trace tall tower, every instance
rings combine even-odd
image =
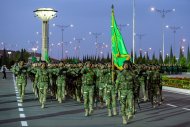
[[[48,56],[49,42],[49,20],[54,19],[52,18],[56,17],[56,13],[57,11],[51,8],[40,8],[34,11],[34,12],[36,16],[42,20],[42,45],[41,56],[41,60],[43,60],[48,61],[49,55]]]

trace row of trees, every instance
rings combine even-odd
[[[30,53],[25,50],[26,49],[22,49],[19,51],[9,51],[5,49],[4,48],[1,52],[0,57],[0,66],[5,65],[9,68],[16,62],[20,61],[18,60],[23,60],[27,62],[29,57],[30,57]],[[11,52],[9,55],[8,52]]]
[[[140,53],[140,54],[137,58],[137,54],[135,52],[135,63],[140,64],[166,64],[173,65],[177,64],[182,66],[184,67],[188,67],[190,70],[190,49],[188,45],[187,54],[188,55],[185,55],[182,48],[180,48],[180,51],[179,58],[175,58],[177,57],[173,54],[172,46],[170,49],[170,54],[168,54],[165,56],[165,60],[163,61],[161,52],[159,53],[159,57],[156,57],[155,52],[153,54],[151,59],[148,53],[148,52],[145,54]],[[5,48],[2,52],[1,50],[0,63],[0,65],[6,65],[9,67],[19,60],[23,60],[27,62],[29,57],[32,55],[24,49],[21,49],[21,51],[10,51],[13,52],[9,55],[8,56],[8,52]],[[102,56],[84,55],[81,60],[78,59],[80,58],[73,57],[69,57],[65,60],[64,61],[72,63],[79,63],[77,62],[81,61],[85,62],[90,60],[93,63],[98,63],[103,62],[101,63],[111,62],[111,58],[112,59],[110,54],[106,54],[108,55],[105,57]],[[132,56],[133,58],[133,55],[131,55]],[[130,53],[132,54],[132,52]]]

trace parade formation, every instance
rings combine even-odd
[[[54,63],[48,64],[44,61],[36,63],[28,64],[24,65],[24,61],[20,61],[17,66],[16,63],[12,68],[12,72],[15,74],[17,87],[18,87],[20,97],[22,103],[24,100],[25,88],[27,84],[27,78],[30,78],[33,86],[33,91],[35,95],[38,99],[42,109],[45,107],[47,96],[51,95],[51,99],[56,99],[60,103],[64,103],[68,98],[72,98],[78,102],[84,103],[85,116],[93,115],[94,107],[101,108],[107,105],[108,112],[108,116],[114,116],[121,112],[123,123],[123,124],[127,124],[128,121],[133,118],[136,112],[136,108],[140,108],[140,103],[145,102],[150,102],[153,108],[155,108],[162,104],[163,99],[162,94],[162,80],[160,71],[160,67],[155,65],[148,66],[144,65],[136,65],[131,63],[131,61],[124,61],[123,66],[123,70],[112,69],[112,63],[103,63],[93,64],[89,61],[85,63],[72,64],[61,62],[56,64]],[[119,105],[120,112],[118,112],[117,108]]]

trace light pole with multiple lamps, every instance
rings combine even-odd
[[[121,29],[130,25],[131,24],[119,24],[118,27],[121,32],[123,30]]]
[[[89,32],[89,35],[93,35],[95,38],[96,52],[96,56],[100,55],[99,54],[98,50],[101,46],[101,44],[102,43],[98,42],[98,37],[104,34],[102,33],[95,33]],[[100,54],[101,54],[101,53],[100,52]]]
[[[140,38],[139,39],[139,47],[140,49],[139,50],[140,54],[142,49],[141,44],[142,39],[145,35],[146,34],[138,33],[140,34],[136,34],[136,37]]]
[[[61,57],[63,60],[63,42],[64,44],[63,39],[63,33],[65,29],[71,27],[71,28],[75,26],[73,24],[69,25],[61,25],[53,24],[54,27],[59,27],[57,28],[61,29],[61,34],[62,32],[61,37],[61,46],[62,50],[60,51],[62,51],[62,55]]]
[[[135,34],[136,36],[135,30],[136,26],[135,21],[135,0],[133,0],[133,17],[132,15],[133,19],[133,30],[132,35],[133,49],[133,64],[135,61]]]
[[[166,25],[166,28],[169,28],[173,31],[174,35],[174,56],[176,56],[176,50],[175,46],[176,40],[176,34],[177,30],[182,29],[182,27],[180,26],[174,26],[176,25],[172,26]]]
[[[48,60],[49,56],[48,52],[49,48],[49,34],[48,36],[49,32],[49,20],[54,19],[52,18],[56,17],[56,13],[57,11],[51,8],[40,8],[34,11],[35,15],[41,19],[42,21],[42,43],[41,60],[49,61]]]
[[[160,14],[161,14],[161,18],[163,19],[162,24],[162,58],[164,62],[164,59],[165,55],[164,57],[165,53],[164,55],[165,49],[165,41],[164,28],[165,28],[164,25],[164,18],[167,16],[165,15],[173,11],[174,13],[175,9],[171,9],[167,10],[163,9],[162,10],[152,7],[151,10],[152,12],[156,12]]]
[[[73,40],[76,41],[78,42],[76,43],[78,43],[76,47],[74,47],[74,48],[76,52],[76,58],[77,56],[77,50],[78,52],[78,58],[80,58],[80,45],[81,41],[84,41],[86,39],[84,38],[75,38],[74,36]]]

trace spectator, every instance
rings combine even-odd
[[[1,69],[1,70],[3,74],[3,79],[6,79],[6,73],[7,69],[6,65],[3,65]]]

